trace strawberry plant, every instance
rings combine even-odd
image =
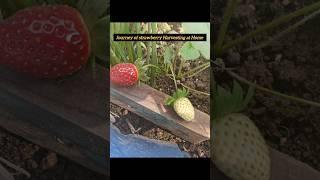
[[[88,64],[88,60],[93,68],[96,62],[103,65],[107,64],[108,53],[106,53],[108,32],[108,23],[109,19],[107,1],[101,0],[91,2],[84,0],[77,0],[67,1],[61,0],[41,1],[29,0],[25,1],[15,0],[13,1],[5,0],[0,2],[0,9],[2,21],[0,23],[1,34],[0,38],[2,43],[0,43],[2,57],[0,63],[10,67],[19,72],[26,73],[38,78],[57,78],[72,74]],[[67,21],[64,17],[68,17]]]
[[[311,14],[300,21],[294,25],[285,30],[278,35],[275,36],[276,39],[291,31],[301,25],[306,21],[310,19],[319,13],[320,9],[320,3],[318,2],[315,3],[278,18],[269,23],[261,26],[255,30],[245,35],[244,35],[237,39],[230,42],[225,42],[225,36],[226,36],[229,24],[238,2],[237,0],[229,0],[223,17],[223,22],[220,28],[217,39],[214,43],[213,48],[213,52],[216,58],[221,60],[224,54],[230,49],[239,45],[240,44],[245,42],[258,35],[275,28],[299,16]],[[219,68],[223,70],[227,70],[227,72],[231,77],[256,88],[256,89],[267,93],[294,101],[318,107],[320,107],[320,103],[315,102],[296,97],[291,96],[269,89],[260,86],[241,77],[227,68],[221,66],[221,62],[213,61],[213,64],[216,64]],[[258,45],[258,47],[263,47],[267,46],[274,38],[271,38],[272,40],[268,40]]]
[[[187,121],[190,121],[194,120],[194,108],[192,104],[188,98],[187,99],[188,93],[188,91],[184,88],[182,89],[178,89],[173,95],[173,96],[168,98],[165,102],[165,104],[169,106],[173,106],[174,109],[177,114],[183,119]]]
[[[121,63],[132,63],[143,60],[145,65],[149,65],[150,69],[146,70],[146,74],[148,82],[151,86],[155,86],[155,78],[158,76],[166,76],[173,80],[173,81],[177,90],[179,85],[181,86],[195,92],[207,95],[207,93],[201,92],[182,84],[180,80],[183,78],[189,78],[197,75],[210,67],[209,55],[210,53],[209,42],[210,38],[209,33],[210,30],[209,23],[181,23],[181,29],[183,29],[183,33],[196,34],[196,33],[207,34],[207,41],[203,42],[180,42],[182,41],[171,42],[159,41],[161,42],[151,41],[115,41],[111,39],[110,53],[111,55],[111,66]],[[111,23],[111,29],[110,36],[113,37],[113,34],[142,34],[149,33],[147,34],[170,33],[182,33],[174,31],[167,23]],[[201,61],[201,65],[189,70],[184,71],[183,68],[187,62],[192,63],[197,60],[197,61]]]
[[[226,37],[229,24],[238,2],[237,0],[229,0],[223,16],[223,21],[220,27],[217,38],[214,43],[213,50],[215,58],[212,62],[218,71],[224,71],[234,79],[233,88],[229,91],[223,88],[215,82],[213,76],[213,84],[211,100],[214,104],[211,106],[212,118],[212,129],[211,133],[212,143],[211,152],[214,162],[219,169],[232,179],[257,179],[266,180],[270,179],[270,157],[268,148],[263,136],[250,118],[244,115],[243,112],[253,95],[253,89],[257,90],[287,99],[316,107],[320,107],[319,103],[285,94],[263,87],[240,76],[234,72],[232,68],[227,67],[223,60],[227,52],[232,48],[237,48],[241,50],[240,44],[247,42],[251,39],[266,32],[271,30],[300,16],[305,16],[296,23],[278,34],[252,48],[244,49],[245,52],[253,51],[268,46],[274,40],[295,29],[320,13],[320,3],[318,2],[278,18],[264,25],[262,25],[255,30],[234,40],[226,40]],[[247,95],[244,95],[244,91],[237,81],[249,86]]]
[[[239,180],[244,179],[249,180],[253,180],[257,179],[262,180],[269,180],[271,166],[269,150],[265,141],[259,130],[250,118],[242,114],[241,113],[247,106],[254,94],[254,90],[252,86],[250,86],[246,95],[244,95],[244,90],[235,80],[233,83],[233,89],[229,91],[218,85],[213,88],[214,94],[214,99],[212,109],[212,127],[211,134],[212,142],[211,151],[213,160],[217,167],[229,177],[235,180]]]

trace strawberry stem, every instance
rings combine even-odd
[[[181,76],[179,76],[179,78],[184,77],[188,75],[188,77],[192,77],[201,72],[210,67],[210,62],[206,62],[208,63],[205,63],[190,70],[185,73],[181,74]]]
[[[142,60],[143,57],[141,45],[141,42],[137,41],[139,42],[136,42],[137,54],[138,57],[136,58],[141,58]],[[140,23],[135,23],[136,27],[136,33],[138,34],[142,33],[140,31],[141,27]]]
[[[154,40],[152,43],[152,64],[156,66],[158,66],[157,61],[157,52],[156,43]],[[155,84],[155,69],[151,69],[151,81],[153,87]],[[153,34],[157,34],[157,23],[151,23],[152,28],[152,32]]]
[[[227,31],[231,18],[238,3],[238,0],[229,0],[227,4],[227,5],[223,18],[223,22],[219,31],[219,33],[218,37],[217,42],[214,46],[214,52],[218,54],[216,55],[220,55],[221,53],[224,40],[227,33]]]
[[[295,18],[312,12],[320,8],[320,1],[319,1],[303,8],[278,18],[269,23],[268,23],[245,35],[225,45],[220,49],[215,49],[215,53],[218,53],[217,56],[222,54],[226,52],[226,50],[231,48],[257,35],[276,27],[291,20]],[[218,47],[220,46],[216,46],[216,48]]]
[[[169,67],[172,73],[173,79],[175,85],[176,91],[178,89],[176,80],[174,71],[173,70],[172,64],[170,65],[169,66]]]
[[[251,82],[248,80],[229,70],[226,72],[231,76],[239,81],[244,83],[250,86],[254,87],[254,88],[267,93],[277,96],[290,100],[305,104],[317,107],[320,107],[320,103],[312,101],[307,100],[305,99],[292,96],[287,95],[279,92],[268,89],[256,84],[256,83]]]

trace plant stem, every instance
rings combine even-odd
[[[91,59],[91,63],[92,77],[94,79],[96,79],[96,60],[94,56],[92,56]]]
[[[134,63],[135,59],[134,51],[133,47],[133,43],[129,41],[130,42],[125,42],[127,51],[128,51],[129,62],[132,63]],[[130,25],[129,23],[125,23],[125,33],[130,33],[130,29],[129,25]]]
[[[151,63],[150,62],[151,54],[150,56],[151,42],[147,42],[147,64]],[[148,34],[151,34],[151,23],[146,24],[148,25]]]
[[[188,89],[197,93],[202,94],[207,96],[211,96],[209,95],[211,94],[203,92],[199,91],[187,86],[182,83],[180,83],[182,86]]]
[[[210,96],[210,94],[196,90],[190,87],[185,85],[182,83],[180,83],[180,85],[188,89],[197,93],[205,95]],[[176,85],[176,81],[175,78],[174,78],[169,77],[169,78],[174,80],[175,82]],[[177,84],[176,86],[176,91],[177,89]],[[174,77],[174,75],[172,76]]]
[[[196,71],[196,72],[191,74],[191,75],[188,76],[188,78],[190,78],[197,75],[198,74],[210,67],[210,65],[208,65],[198,71]]]
[[[206,68],[210,66],[210,62],[206,62],[208,63],[205,63],[190,70],[185,73],[182,74],[179,78],[183,77],[194,72],[196,72],[196,71],[205,67]]]
[[[157,59],[157,52],[156,43],[154,40],[152,43],[152,64],[156,66],[158,66]],[[156,71],[155,69],[151,69],[151,78],[152,82],[151,82],[154,87],[155,84],[155,75]],[[152,32],[153,34],[157,34],[157,23],[153,23],[151,24],[152,28]]]
[[[269,44],[282,37],[286,34],[294,30],[300,26],[304,24],[308,21],[312,19],[320,13],[320,9],[316,11],[305,17],[304,18],[293,25],[282,31],[274,36],[273,36],[267,40],[262,42],[259,44],[253,47],[249,48],[245,50],[244,51],[244,52],[248,52],[257,50],[265,47],[269,45]]]
[[[179,70],[178,71],[178,75],[176,76],[181,77],[181,74],[182,68],[184,65],[185,61],[182,59],[180,59]]]
[[[317,107],[320,107],[320,103],[315,102],[292,96],[291,96],[281,93],[265,88],[247,80],[246,79],[231,71],[227,71],[228,74],[234,78],[250,86],[253,86],[254,88],[267,93],[277,96],[290,100],[295,101],[297,102],[306,104]]]
[[[142,60],[143,54],[142,53],[141,42],[137,41],[139,42],[136,42],[137,54],[138,58],[141,58]],[[140,23],[135,23],[136,25],[136,33],[138,34],[142,33],[140,31],[141,28]]]
[[[173,69],[172,65],[169,65],[173,78],[175,85],[176,91],[178,89],[176,79],[175,77],[175,73]]]
[[[233,41],[222,47],[221,52],[220,50],[220,55],[224,53],[225,53],[226,50],[239,44],[257,35],[258,34],[262,33],[276,27],[277,26],[281,24],[289,21],[297,17],[314,11],[320,8],[320,1],[318,2],[317,2],[308,6],[298,10],[287,15],[285,15],[276,19],[271,22],[266,24],[247,34]]]
[[[219,31],[219,33],[217,41],[215,45],[214,44],[215,53],[219,54],[222,48],[223,44],[227,31],[231,18],[238,3],[238,0],[229,0],[227,4],[227,6],[225,12],[223,16],[223,22]]]
[[[110,54],[111,56],[110,61],[110,65],[114,65],[120,63],[121,61],[120,60],[116,55],[112,48],[110,48]]]

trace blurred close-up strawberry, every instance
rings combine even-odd
[[[32,7],[18,11],[15,15],[4,21],[0,26],[0,55],[1,53],[0,63],[7,65],[20,72],[31,74],[32,76],[40,78],[55,78],[71,74],[80,69],[87,62],[90,51],[89,34],[86,26],[79,12],[73,8],[65,5],[55,5],[53,6],[47,6],[43,7],[39,6]]]
[[[18,9],[0,21],[0,65],[3,65],[19,73],[23,73],[36,78],[59,78],[71,75],[78,71],[83,67],[87,65],[89,60],[95,62],[97,59],[106,60],[107,55],[99,49],[106,47],[108,30],[107,16],[101,18],[103,12],[100,10],[97,14],[89,13],[94,5],[88,5],[82,4],[74,7],[63,4],[29,4],[26,7]],[[2,13],[9,9],[2,6],[0,12]]]

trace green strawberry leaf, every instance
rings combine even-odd
[[[172,60],[174,56],[174,50],[170,47],[166,47],[165,49],[164,58],[164,63],[166,64],[170,64],[168,65],[172,64]]]
[[[109,28],[110,16],[106,16],[95,23],[95,25],[93,26],[91,38],[92,40],[91,45],[92,43],[92,50],[94,54],[95,55],[99,58],[103,60],[107,60],[109,56],[109,52],[107,51],[109,43]]]
[[[254,95],[255,90],[253,86],[250,86],[248,90],[247,94],[243,102],[242,101],[242,106],[239,110],[241,111],[244,110],[252,99]]]
[[[218,85],[217,86],[214,94],[213,101],[213,118],[217,118],[223,116],[227,114],[243,111],[247,106],[253,97],[254,95],[254,87],[250,86],[246,95],[246,97],[244,97],[243,89],[241,87],[235,80],[233,83],[233,88],[231,92],[228,91],[222,87]]]
[[[243,99],[243,91],[241,87],[238,82],[234,80],[233,83],[232,97],[233,101],[233,107],[236,111],[237,110],[241,109],[241,107]]]
[[[191,42],[186,42],[186,44],[185,42],[180,50],[181,55],[184,60],[194,60],[200,57],[200,53],[199,50],[195,49],[193,46]]]
[[[77,4],[78,0],[62,0],[64,5],[65,4],[66,4],[72,7],[77,8]]]
[[[2,13],[5,19],[6,18],[10,16],[15,13],[18,9],[18,8],[15,3],[11,0],[2,0],[0,1],[0,5],[2,12]]]
[[[183,87],[183,89],[177,89],[175,93],[165,101],[165,105],[171,105],[178,99],[182,97],[187,97],[189,92],[188,91],[188,90]]]
[[[0,22],[4,20],[3,14],[1,9],[0,11]]]
[[[31,6],[37,3],[36,2],[35,0],[13,0],[13,1],[19,9],[20,9]]]
[[[192,42],[191,42],[193,46],[196,49],[200,51],[201,55],[205,58],[209,60],[210,58],[210,23],[182,23],[182,27],[185,33],[194,34],[205,34],[207,35],[207,39],[206,41]]]
[[[63,3],[61,1],[53,0],[48,0],[40,2],[43,4],[44,3],[48,4],[52,4]]]
[[[78,8],[86,22],[89,29],[90,30],[91,30],[100,17],[108,10],[109,2],[111,1],[101,0],[96,0],[92,1],[88,0],[80,0],[78,3]]]
[[[176,99],[172,97],[170,97],[165,100],[165,105],[170,106],[171,106]]]

